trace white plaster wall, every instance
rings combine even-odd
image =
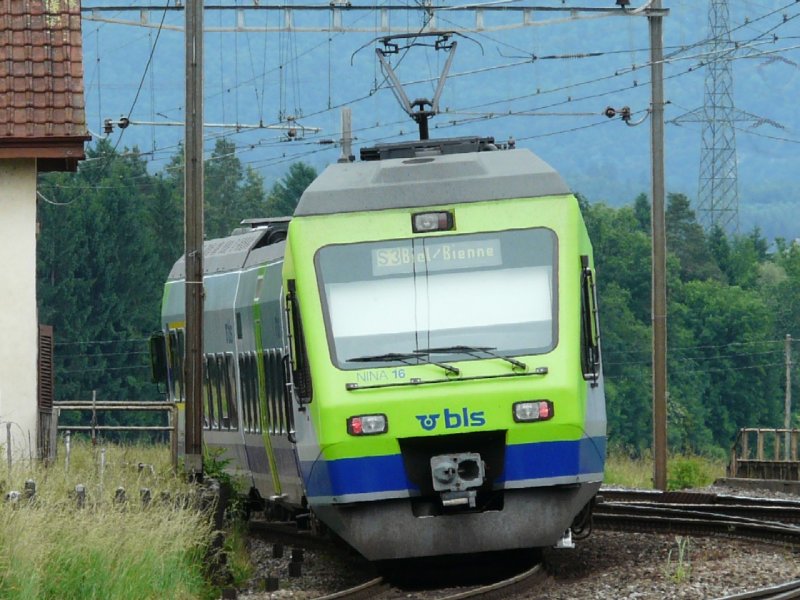
[[[5,462],[7,434],[6,423],[11,422],[13,456],[17,460],[26,459],[31,455],[36,456],[37,428],[37,371],[38,333],[36,292],[36,159],[0,160],[0,443],[3,447],[0,464]]]

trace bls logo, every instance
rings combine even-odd
[[[446,429],[452,429],[472,426],[476,427],[485,425],[486,420],[484,411],[469,412],[468,408],[464,407],[461,412],[445,409],[443,414],[416,415],[416,417],[420,422],[422,428],[427,431],[431,431],[436,428],[440,418],[443,417]]]

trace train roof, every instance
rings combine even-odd
[[[423,151],[409,157],[330,165],[304,192],[294,213],[295,217],[376,210],[432,206],[446,204],[571,194],[570,190],[558,173],[544,161],[527,149],[513,149],[449,154]]]
[[[242,222],[242,226],[229,237],[206,240],[203,246],[203,258],[204,276],[238,270],[253,263],[271,262],[282,258],[285,250],[285,239],[289,218],[273,218],[269,219],[249,219]],[[167,280],[181,280],[185,278],[185,254],[174,265]]]

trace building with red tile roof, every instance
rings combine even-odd
[[[57,170],[75,170],[78,161],[84,158],[84,144],[88,139],[85,121],[80,8],[80,0],[0,0],[0,158],[36,158],[38,171]]]
[[[52,386],[42,393],[42,382],[53,375],[45,361],[41,370],[38,365],[53,342],[40,344],[36,289],[37,175],[44,171],[74,171],[85,156],[84,145],[89,138],[85,124],[80,7],[80,0],[0,0],[0,274],[0,422],[6,425],[0,432],[0,444],[10,449],[15,461],[43,455],[49,437],[45,432],[51,416]]]

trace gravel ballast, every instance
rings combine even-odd
[[[685,537],[670,535],[595,531],[588,539],[581,541],[574,550],[545,550],[544,557],[551,576],[546,586],[533,593],[520,594],[515,598],[559,600],[586,599],[610,600],[629,599],[643,600],[668,598],[701,599],[717,598],[800,578],[800,557],[789,549],[744,541],[703,537]],[[324,552],[306,550],[301,576],[288,577],[289,549],[285,558],[273,559],[271,544],[255,539],[251,541],[251,557],[258,571],[248,589],[240,592],[240,598],[259,600],[286,598],[305,600],[322,596],[362,583],[372,576],[362,563]],[[279,577],[280,589],[274,592],[260,592],[259,587],[265,576]],[[433,597],[428,593],[408,593],[407,598]]]

